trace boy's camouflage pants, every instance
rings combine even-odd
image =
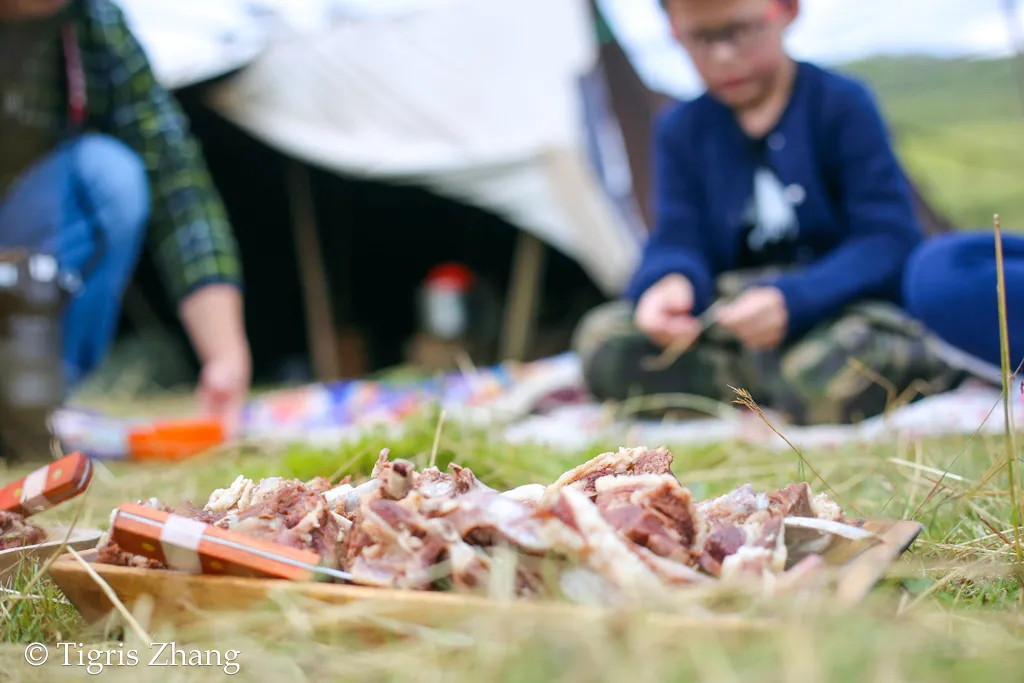
[[[647,359],[656,359],[664,352],[633,326],[633,309],[627,302],[615,302],[599,307],[586,316],[577,329],[573,345],[581,360],[589,390],[601,399],[624,400],[631,397],[670,394],[691,394],[731,403],[738,397],[731,387],[747,390],[760,405],[783,413],[796,424],[850,423],[879,414],[892,404],[951,389],[964,375],[944,362],[924,328],[891,303],[866,302],[850,306],[841,316],[817,327],[798,340],[772,352],[750,352],[719,327],[712,325],[693,346],[667,369],[649,369]]]

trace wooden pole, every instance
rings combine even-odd
[[[305,164],[291,159],[288,163],[288,180],[293,232],[303,292],[309,349],[317,380],[321,382],[333,381],[340,377],[337,340],[329,281],[323,263],[309,169]]]
[[[501,342],[500,360],[525,360],[534,336],[545,256],[545,245],[538,237],[525,230],[520,230],[518,235],[505,311],[505,319]]]

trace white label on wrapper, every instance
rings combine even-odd
[[[161,545],[167,565],[172,569],[194,574],[202,573],[202,567],[198,551],[199,545],[207,526],[198,521],[172,514],[162,528],[160,539]]]
[[[50,467],[46,466],[35,471],[30,474],[25,478],[20,499],[21,506],[28,512],[34,513],[49,509],[52,505],[43,494],[49,474]]]

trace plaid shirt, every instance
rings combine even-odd
[[[135,150],[143,161],[150,179],[150,212],[149,241],[165,284],[174,300],[180,300],[199,287],[219,281],[241,286],[241,270],[235,240],[223,205],[206,168],[197,142],[188,131],[187,122],[174,97],[157,82],[142,47],[130,31],[121,10],[110,0],[77,0],[70,9],[70,18],[76,29],[87,94],[86,129],[116,137]],[[61,78],[36,80],[37,90],[27,93],[27,104],[60,128],[67,124],[68,93],[63,74]]]

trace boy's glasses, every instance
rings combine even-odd
[[[755,46],[770,24],[766,19],[746,22],[737,22],[721,28],[696,31],[680,36],[680,40],[687,49],[704,54],[709,54],[714,50],[715,46],[720,44],[728,47],[738,52],[747,52]]]
[[[782,7],[779,3],[772,3],[769,9],[759,18],[752,20],[733,22],[717,29],[702,29],[679,35],[679,39],[688,50],[699,53],[703,55],[712,53],[716,45],[722,44],[738,52],[745,52],[755,47],[758,42],[770,25],[775,22],[781,13]]]

